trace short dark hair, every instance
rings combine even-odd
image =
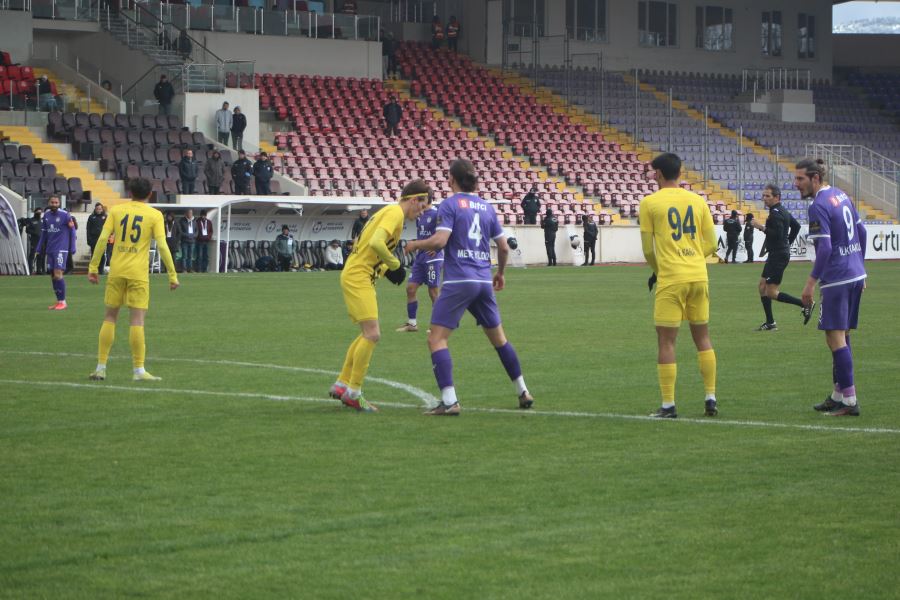
[[[764,186],[764,190],[769,190],[774,197],[779,198],[781,197],[781,189],[777,184],[769,183]]]
[[[681,171],[682,161],[675,153],[663,153],[654,158],[650,166],[655,170],[659,170],[666,181],[672,181],[678,179]]]
[[[282,232],[283,231],[286,229],[290,230],[289,229],[289,226],[287,224],[283,224],[281,228]]]
[[[401,192],[401,197],[404,197],[422,194],[427,194],[430,202],[431,198],[431,188],[423,179],[415,179],[405,185]]]
[[[134,178],[129,181],[129,191],[132,199],[139,200],[143,200],[148,199],[152,192],[152,184],[148,179],[139,177],[140,178]]]
[[[820,181],[824,182],[826,175],[826,169],[824,161],[821,159],[804,158],[794,165],[796,169],[803,169],[808,177],[811,179],[814,175],[819,175]]]
[[[203,217],[205,217],[207,214],[207,210],[204,209],[200,211],[200,215]]]
[[[745,216],[745,221],[752,221],[754,217],[753,214],[748,212]]]
[[[473,192],[477,189],[478,177],[474,165],[469,161],[465,159],[457,159],[450,165],[450,174],[463,192]]]
[[[47,200],[49,205],[50,200],[56,198],[56,199],[61,201],[61,199],[59,195],[57,194],[53,194],[49,196]]]

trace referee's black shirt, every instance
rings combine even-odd
[[[770,258],[790,258],[790,247],[799,233],[801,225],[788,210],[787,211],[780,202],[770,207],[768,217],[765,225],[766,245]]]

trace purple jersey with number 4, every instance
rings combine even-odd
[[[823,270],[818,274],[820,289],[859,281],[865,278],[863,241],[860,234],[861,221],[849,197],[837,187],[825,186],[816,195],[808,210],[809,222],[809,238],[816,244],[818,253],[818,240],[829,238],[831,246],[831,251]]]
[[[444,266],[444,284],[460,282],[492,282],[490,241],[505,235],[492,205],[475,194],[458,193],[444,200],[438,210],[437,231],[450,231],[450,236],[445,247]]]

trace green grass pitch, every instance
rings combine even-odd
[[[554,598],[896,598],[900,587],[900,409],[897,405],[900,263],[870,263],[859,332],[852,338],[862,417],[833,420],[810,410],[831,388],[831,359],[814,321],[804,328],[797,308],[775,303],[778,333],[754,332],[764,316],[755,290],[762,265],[711,265],[712,335],[718,358],[720,417],[703,419],[702,387],[689,331],[683,328],[678,347],[678,421],[635,420],[658,407],[652,301],[646,290],[647,268],[629,266],[512,270],[499,300],[508,336],[518,351],[537,409],[528,415],[516,410],[516,395],[493,350],[468,316],[450,341],[463,416],[455,419],[426,419],[416,389],[436,394],[424,333],[394,333],[405,318],[404,292],[383,281],[378,285],[383,335],[372,362],[366,395],[383,410],[366,416],[341,408],[325,395],[356,331],[346,317],[335,273],[183,276],[181,290],[168,292],[165,277],[154,277],[147,328],[148,370],[164,378],[157,384],[131,383],[127,317],[121,316],[107,382],[90,382],[102,309],[102,286],[90,286],[84,276],[68,276],[70,310],[50,314],[52,294],[48,277],[0,278],[0,598]],[[810,266],[804,263],[789,267],[783,289],[798,295]],[[431,310],[422,290],[420,318],[426,323]]]

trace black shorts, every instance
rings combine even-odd
[[[773,256],[770,254],[768,259],[765,264],[762,274],[762,278],[764,278],[767,284],[781,284],[784,272],[790,261],[789,255],[785,257],[779,256]]]

